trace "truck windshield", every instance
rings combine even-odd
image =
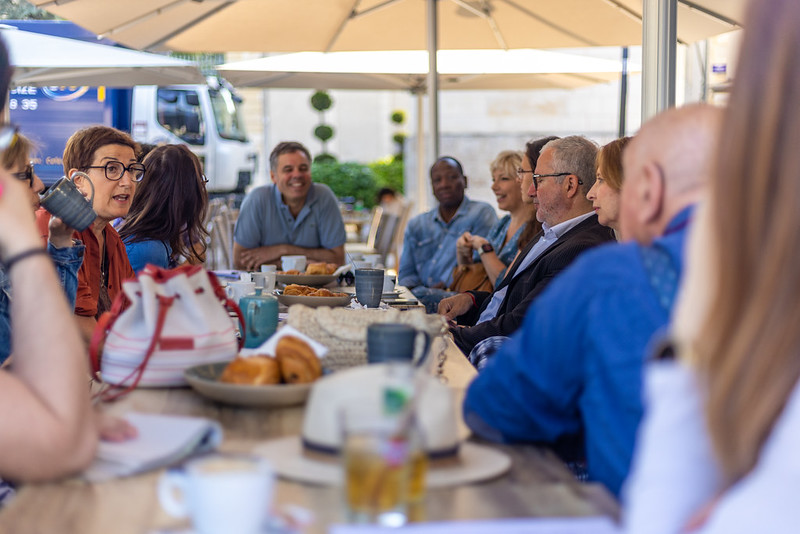
[[[223,87],[219,89],[210,89],[209,93],[214,114],[217,130],[220,136],[225,139],[235,140],[245,142],[247,138],[244,126],[244,122],[240,114],[239,103],[227,88]]]

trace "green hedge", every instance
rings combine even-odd
[[[337,197],[354,197],[357,201],[361,201],[366,209],[370,209],[375,205],[377,192],[384,187],[390,187],[399,192],[403,192],[403,162],[398,160],[387,159],[370,163],[366,165],[352,162],[345,163],[331,162],[313,162],[312,167],[312,175],[315,182],[328,185]]]

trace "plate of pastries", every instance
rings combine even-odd
[[[316,263],[308,263],[304,272],[295,270],[283,271],[278,271],[276,275],[276,282],[283,284],[301,284],[319,287],[326,285],[336,280],[337,276],[333,274],[339,266],[334,263],[327,263],[320,262]]]
[[[352,295],[346,293],[338,292],[325,288],[317,288],[309,286],[297,284],[291,284],[286,286],[278,297],[279,303],[289,306],[296,304],[302,304],[311,307],[339,307],[349,305]]]
[[[275,407],[301,404],[307,399],[312,383],[322,375],[322,364],[311,347],[304,341],[296,337],[286,335],[278,341],[275,357],[257,354],[244,357],[238,356],[232,361],[199,365],[187,369],[184,374],[190,386],[203,396],[225,403],[242,406],[270,406]]]

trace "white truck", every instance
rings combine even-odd
[[[210,191],[223,192],[242,192],[251,182],[257,167],[257,156],[253,144],[248,141],[240,111],[241,100],[227,83],[210,77],[207,85],[145,86],[137,86],[133,88],[131,107],[131,135],[140,143],[158,144],[165,143],[185,143],[196,153],[202,162]]]

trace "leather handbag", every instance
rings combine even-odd
[[[482,263],[475,263],[464,265],[456,265],[452,273],[453,282],[448,289],[451,291],[463,292],[470,291],[492,291],[493,286],[488,276]]]
[[[214,275],[198,265],[183,265],[170,270],[151,265],[147,265],[136,278],[125,281],[110,310],[99,317],[90,345],[91,370],[117,393],[112,396],[105,392],[103,398],[109,400],[136,387],[161,387],[185,385],[184,369],[200,364],[232,360],[243,343],[244,328],[240,328],[242,340],[238,341],[228,310],[234,311],[244,325],[241,312],[236,304],[228,298]]]

